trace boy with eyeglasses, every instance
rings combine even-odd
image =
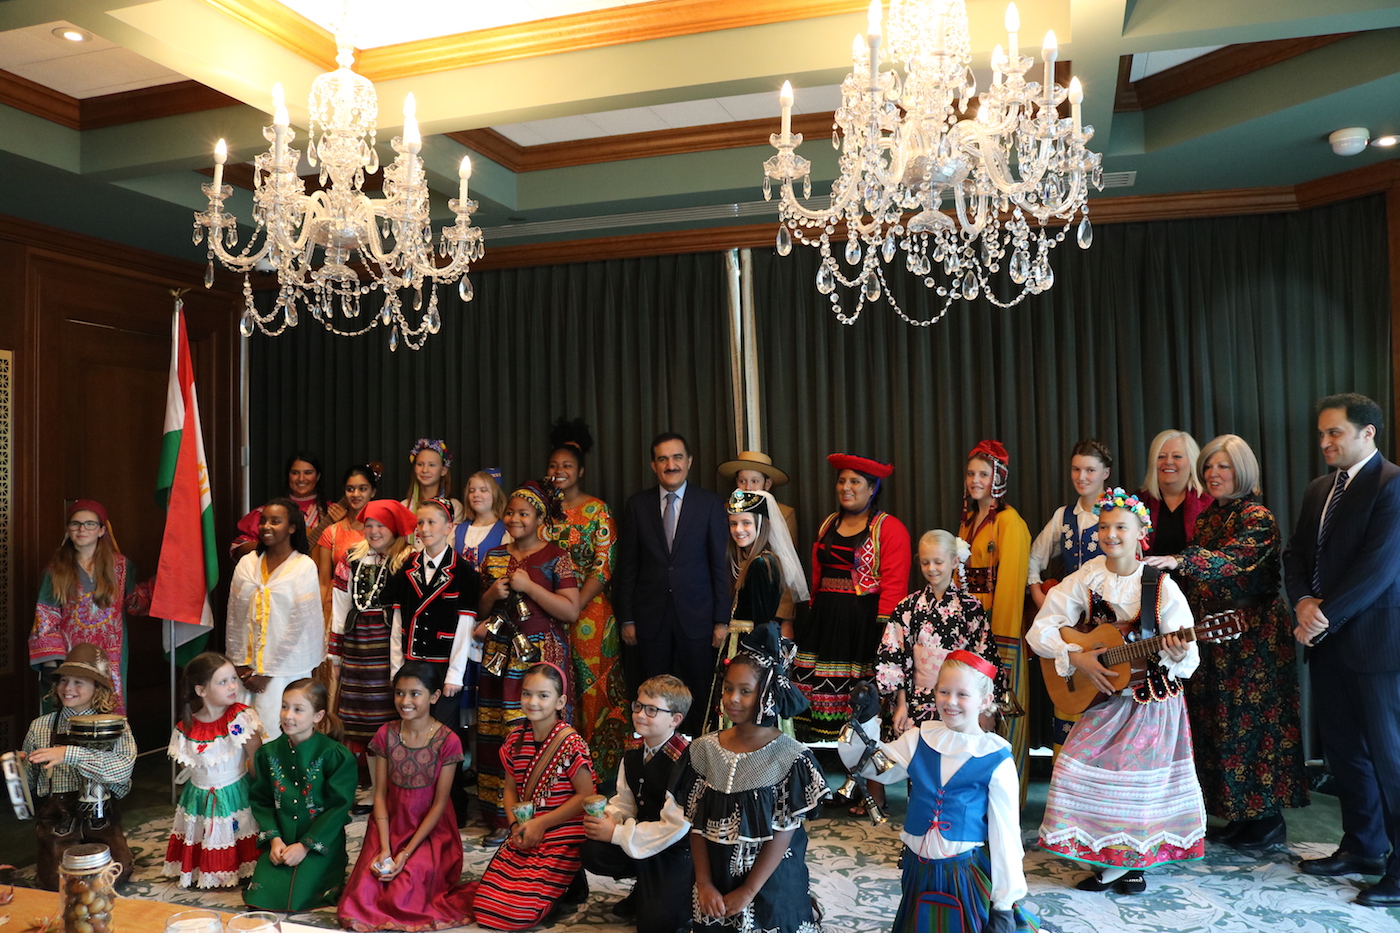
[[[635,737],[624,752],[617,779],[617,792],[608,802],[602,817],[585,816],[586,841],[581,849],[584,869],[611,878],[637,878],[633,891],[613,907],[613,913],[625,920],[635,919],[638,933],[672,933],[688,926],[691,910],[691,888],[694,877],[689,839],[690,824],[667,790],[672,783],[673,771],[689,741],[675,731],[691,708],[692,693],[678,677],[667,674],[650,678],[640,685],[637,698],[631,705]]]

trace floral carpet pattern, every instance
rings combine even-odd
[[[1084,867],[1033,849],[1034,829],[1026,829],[1028,895],[1026,902],[1051,933],[1102,933],[1106,931],[1153,931],[1234,933],[1281,929],[1293,933],[1400,933],[1400,909],[1378,910],[1351,903],[1367,882],[1356,877],[1316,878],[1298,872],[1298,859],[1330,854],[1333,846],[1298,843],[1266,860],[1253,860],[1221,846],[1209,845],[1205,859],[1149,873],[1148,894],[1136,897],[1079,892],[1072,885],[1085,875]],[[878,827],[843,815],[811,821],[808,857],[814,891],[825,913],[825,933],[874,933],[889,929],[899,900],[897,821]],[[128,896],[237,911],[242,903],[238,891],[185,891],[160,875],[171,820],[164,817],[128,830],[137,865],[132,882],[121,890]],[[608,908],[625,894],[630,884],[590,875],[590,899],[545,929],[562,933],[626,933],[633,928],[612,916]],[[479,877],[494,851],[475,845],[484,830],[473,824],[463,831],[466,879]],[[333,909],[291,915],[295,922],[323,928],[338,927]],[[357,854],[366,823],[362,816],[349,826],[351,863]],[[33,880],[33,866],[15,872],[18,884]]]

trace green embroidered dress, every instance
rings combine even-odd
[[[255,758],[256,774],[250,794],[251,809],[260,829],[258,843],[262,852],[245,894],[245,902],[252,907],[282,911],[299,911],[335,904],[344,881],[348,862],[345,830],[357,785],[357,765],[351,752],[342,744],[317,731],[299,745],[292,746],[285,734],[260,748]],[[273,865],[270,856],[271,841],[279,836],[287,846],[300,841],[309,852],[297,866]]]

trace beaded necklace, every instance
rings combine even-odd
[[[359,613],[381,610],[383,607],[378,604],[378,599],[384,587],[388,574],[387,562],[381,558],[373,564],[369,564],[368,555],[357,564],[351,588],[353,604]],[[369,579],[372,571],[373,579]]]

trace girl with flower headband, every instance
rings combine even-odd
[[[444,440],[433,438],[420,438],[411,446],[409,459],[413,469],[413,476],[408,493],[402,503],[412,511],[416,511],[420,504],[432,499],[440,499],[450,504],[452,508],[451,519],[453,523],[461,522],[467,517],[462,502],[451,497],[452,487],[450,473],[453,458]]]
[[[1078,497],[1074,505],[1058,509],[1032,543],[1029,562],[1028,589],[1037,610],[1043,605],[1045,595],[1058,579],[1042,580],[1042,573],[1057,556],[1060,561],[1061,577],[1074,572],[1088,560],[1103,553],[1098,545],[1098,517],[1093,508],[1104,493],[1114,460],[1105,445],[1092,438],[1080,441],[1071,451],[1070,478]],[[1055,708],[1052,720],[1053,751],[1058,755],[1066,735],[1078,715]]]
[[[984,729],[982,723],[995,706],[994,691],[1001,664],[978,653],[960,649],[949,653],[941,666],[936,684],[937,718],[903,731],[893,743],[882,743],[879,748],[894,767],[880,774],[869,762],[862,773],[867,779],[887,784],[910,779],[909,809],[900,834],[902,842],[902,899],[892,928],[895,933],[914,933],[950,929],[996,933],[1038,930],[1038,919],[1018,903],[1027,895],[1020,833],[1019,784],[1008,740]],[[866,748],[859,738],[851,738],[838,748],[847,769],[858,766]]]
[[[68,508],[65,537],[46,568],[36,605],[33,625],[28,642],[30,666],[40,671],[41,681],[50,682],[59,664],[76,643],[89,643],[101,649],[110,663],[117,714],[125,714],[124,695],[127,661],[126,615],[147,615],[149,610],[154,580],[137,584],[135,567],[117,548],[105,508],[96,500],[78,499]],[[46,698],[45,709],[52,709]]]
[[[939,669],[951,651],[968,649],[996,666],[997,697],[1006,695],[1007,685],[985,610],[978,599],[959,588],[957,579],[970,552],[967,542],[942,529],[924,533],[918,545],[918,563],[927,585],[900,602],[890,616],[877,654],[875,682],[881,696],[890,700],[895,734],[901,734],[927,721],[938,720],[936,689]],[[988,712],[984,728],[991,729],[996,704]]]
[[[825,779],[811,751],[779,730],[777,722],[805,710],[808,700],[787,676],[797,647],[780,635],[777,626],[767,625],[743,637],[741,650],[725,668],[722,709],[733,726],[702,735],[689,745],[679,761],[671,793],[692,826],[691,845],[695,876],[693,931],[766,931],[770,933],[818,933],[820,913],[811,895],[806,861],[807,836],[801,824],[827,794]]]
[[[962,521],[957,535],[969,543],[971,552],[966,565],[965,590],[978,599],[991,618],[991,629],[1011,695],[998,698],[1013,711],[1024,710],[1029,703],[1028,678],[1023,641],[1023,617],[1031,535],[1023,518],[1004,501],[1008,488],[1009,454],[999,441],[985,438],[969,452],[965,472],[965,491]],[[1027,721],[1024,715],[1013,715],[1004,722],[1022,782],[1022,800],[1025,796],[1029,742]]]
[[[509,543],[488,553],[482,567],[483,585],[479,623],[473,637],[485,642],[478,694],[477,744],[478,792],[489,830],[483,845],[499,845],[507,839],[509,822],[504,804],[504,773],[500,758],[501,743],[521,716],[521,689],[528,662],[516,653],[509,628],[488,637],[486,621],[494,614],[501,615],[530,642],[541,658],[566,670],[569,663],[569,628],[578,618],[580,609],[577,574],[568,553],[543,538],[546,522],[559,520],[558,489],[531,479],[510,494],[504,517]],[[565,678],[563,721],[572,721],[574,698],[572,680]],[[488,668],[499,653],[505,655],[505,667],[501,676],[490,675]]]
[[[1195,624],[1186,600],[1174,580],[1138,561],[1142,539],[1152,528],[1148,507],[1142,500],[1115,487],[1098,502],[1100,557],[1093,558],[1051,590],[1026,640],[1040,657],[1053,658],[1060,677],[1079,673],[1109,699],[1088,709],[1071,729],[1053,771],[1040,838],[1041,848],[1094,867],[1095,873],[1079,883],[1080,890],[1139,894],[1147,889],[1143,871],[1166,863],[1202,858],[1206,815],[1193,760],[1191,732],[1178,678],[1190,676],[1200,662],[1196,644],[1175,634]],[[1103,622],[1115,625],[1129,642],[1162,634],[1165,647],[1149,661],[1149,681],[1136,688],[1120,689],[1098,659],[1104,649],[1081,650],[1061,637],[1060,629],[1071,626],[1087,632]]]

